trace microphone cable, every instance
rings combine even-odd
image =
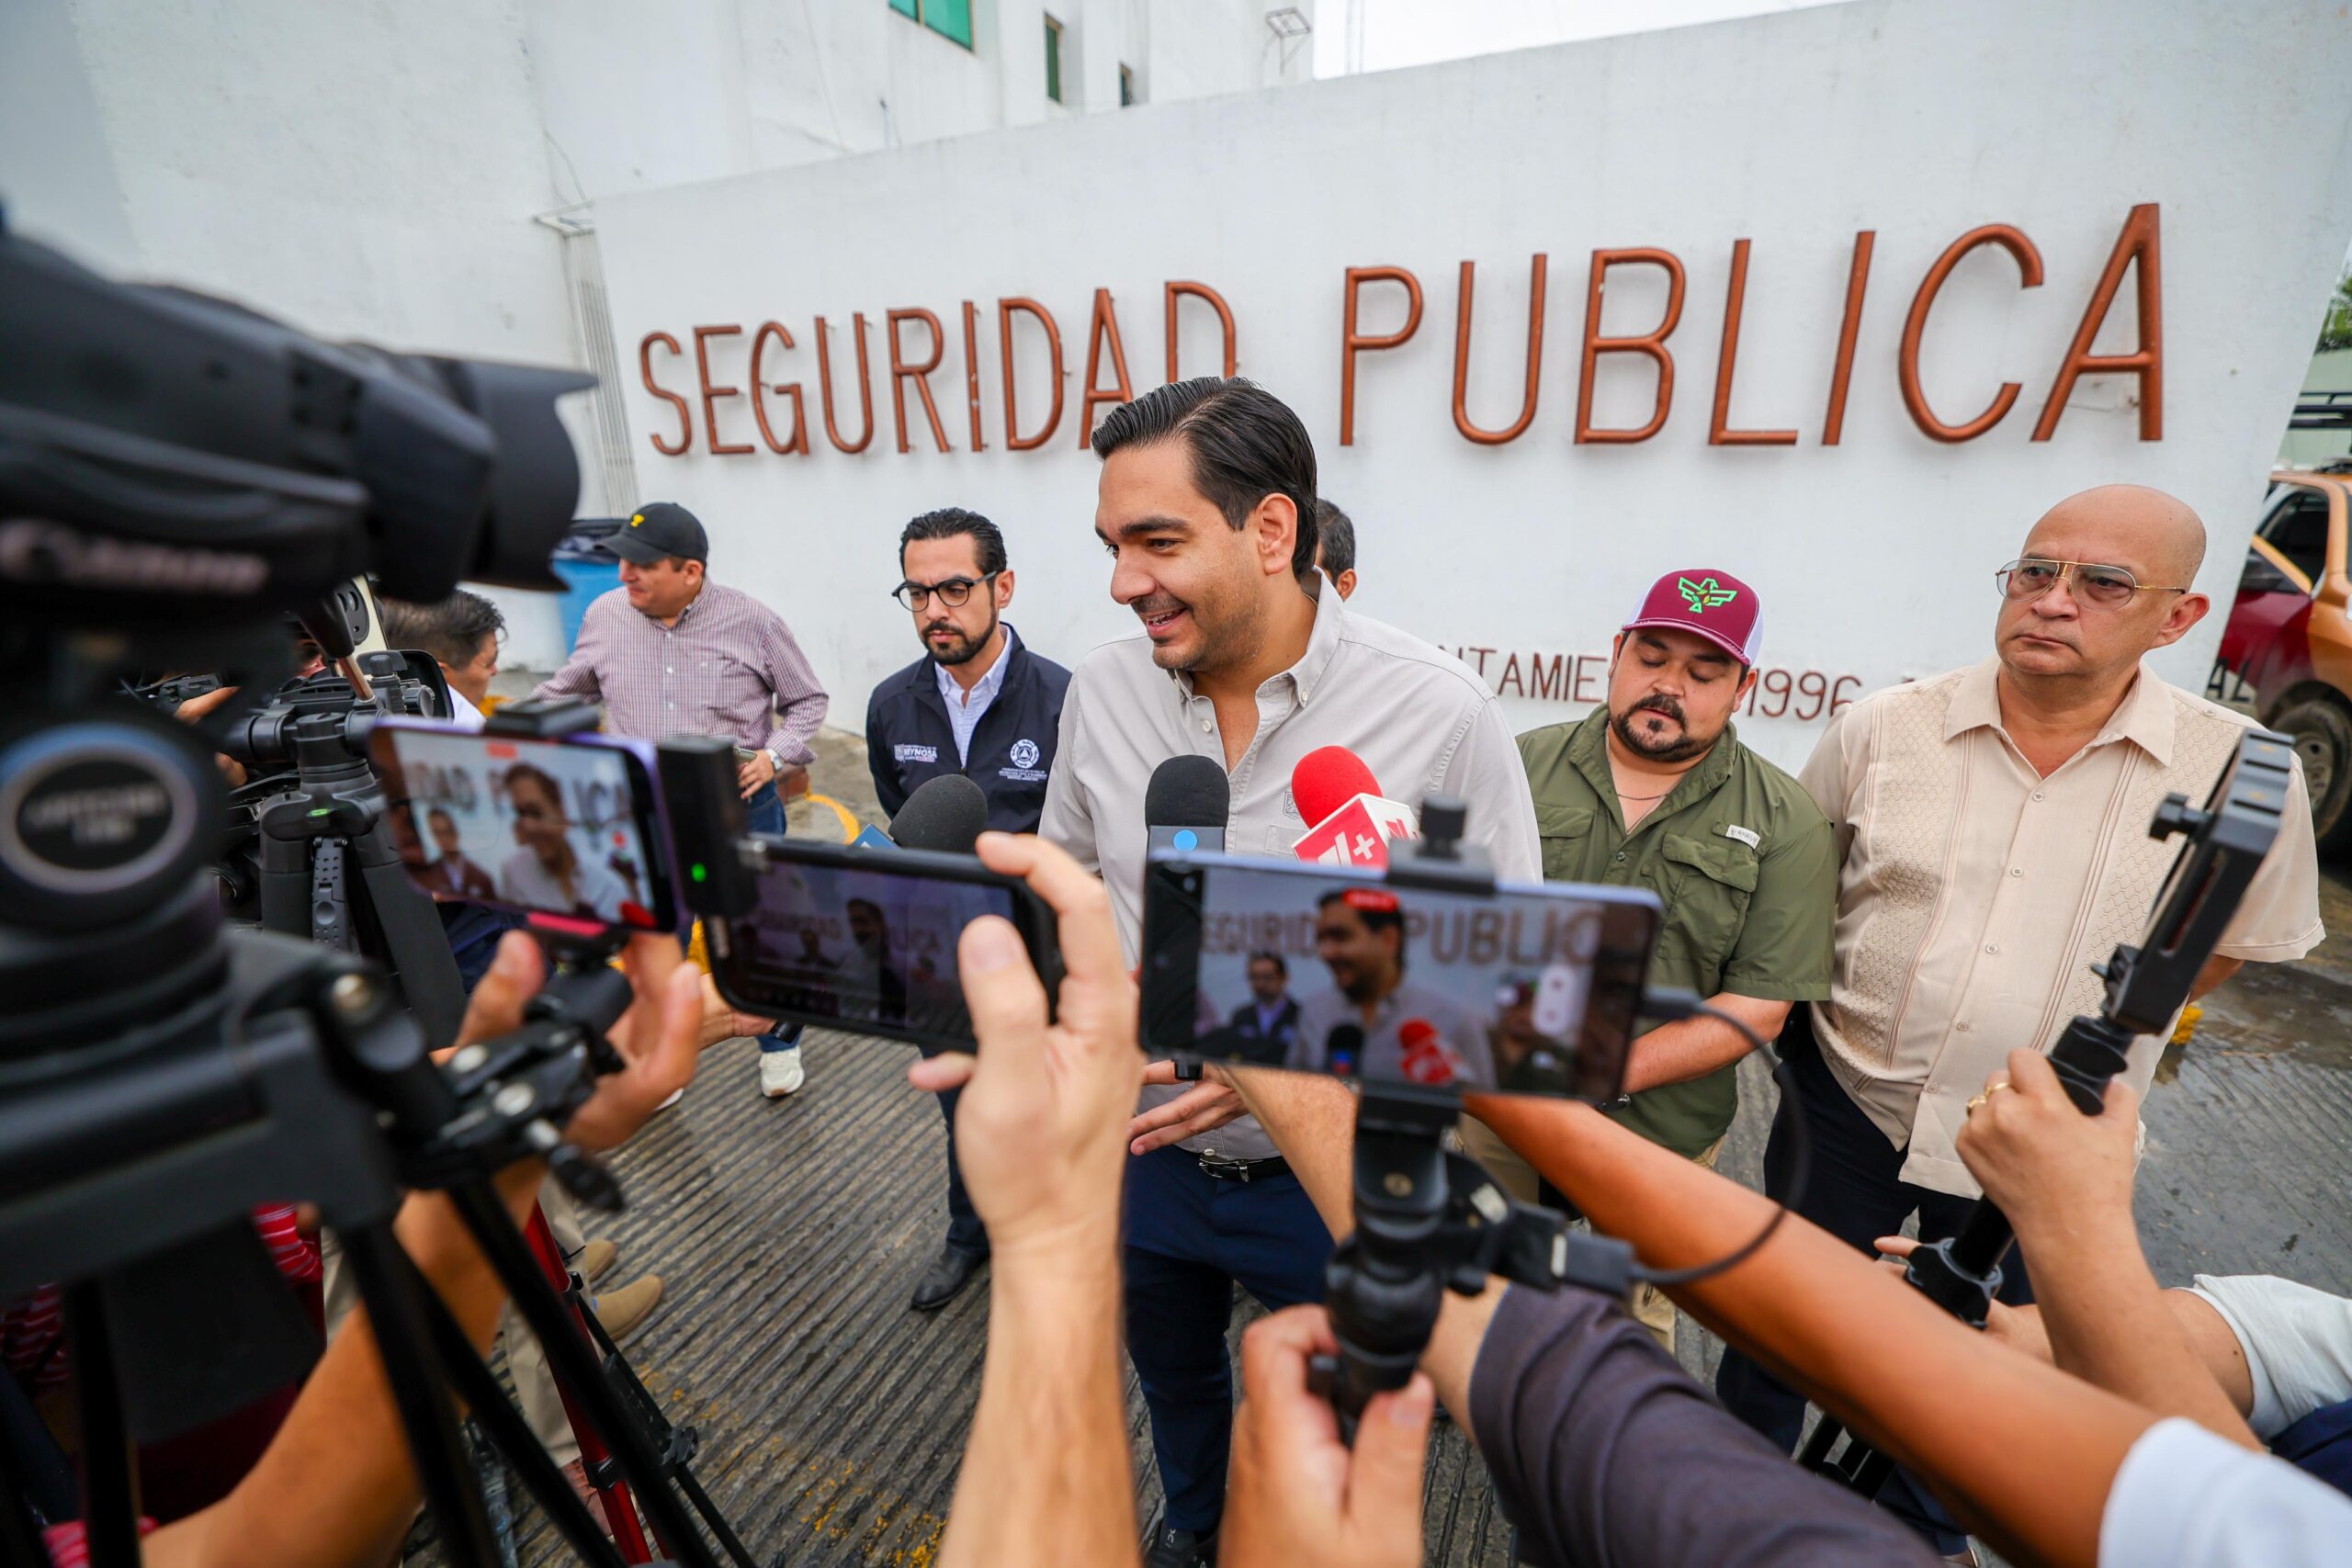
[[[1719,1258],[1681,1269],[1656,1269],[1635,1263],[1630,1268],[1631,1278],[1660,1287],[1688,1284],[1727,1271],[1758,1252],[1789,1216],[1792,1205],[1802,1201],[1811,1174],[1810,1134],[1789,1062],[1745,1021],[1688,992],[1668,990],[1645,993],[1641,1014],[1668,1022],[1691,1017],[1710,1017],[1729,1025],[1772,1065],[1771,1075],[1794,1126],[1788,1199],[1776,1206],[1772,1215],[1751,1239]]]

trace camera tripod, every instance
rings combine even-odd
[[[2121,944],[2096,971],[2105,982],[2101,1011],[2072,1019],[2050,1052],[2050,1062],[2076,1109],[2087,1116],[2102,1113],[2107,1085],[2124,1068],[2133,1039],[2167,1029],[2225,931],[2276,836],[2290,796],[2291,744],[2285,737],[2254,729],[2244,735],[2202,809],[2189,807],[2185,795],[2168,795],[2155,813],[2148,833],[2160,841],[2183,833],[2189,838],[2168,878],[2141,945]],[[1970,1327],[1984,1329],[2003,1280],[2002,1263],[2016,1240],[2013,1226],[1996,1203],[1980,1198],[1956,1235],[1917,1247],[1906,1266],[1905,1280]],[[1892,1460],[1825,1411],[1799,1456],[1799,1463],[1874,1498],[1894,1468]]]

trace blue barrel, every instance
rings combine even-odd
[[[619,586],[618,562],[608,557],[579,558],[560,555],[550,563],[556,572],[568,584],[560,603],[567,654],[576,647],[582,624],[588,608],[595,599]]]

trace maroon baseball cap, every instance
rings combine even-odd
[[[1636,615],[1623,629],[1646,627],[1676,629],[1696,634],[1719,647],[1744,666],[1754,666],[1760,643],[1761,612],[1756,593],[1745,581],[1716,569],[1691,569],[1666,573],[1649,589]]]

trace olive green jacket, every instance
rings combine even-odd
[[[1734,726],[1628,835],[1606,754],[1607,713],[1599,707],[1582,720],[1535,729],[1518,738],[1534,800],[1545,879],[1650,889],[1662,900],[1666,916],[1648,978],[1651,987],[1799,1003],[1830,995],[1838,858],[1830,825],[1797,780],[1739,743]],[[1694,1158],[1725,1134],[1737,1108],[1736,1069],[1727,1066],[1696,1079],[1643,1091],[1617,1114],[1620,1122],[1662,1145]]]

